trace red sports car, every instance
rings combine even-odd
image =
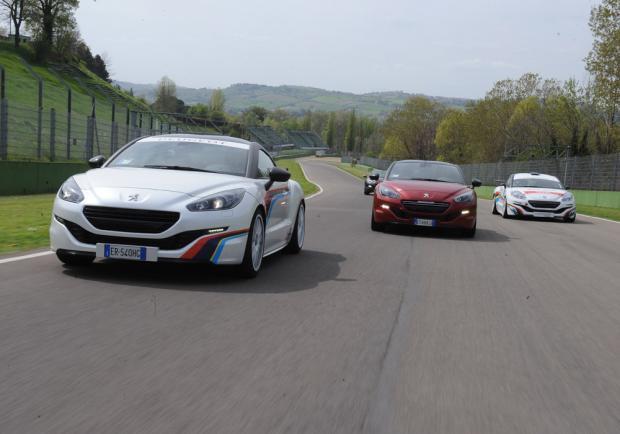
[[[482,185],[479,180],[473,179],[471,187],[465,184],[463,173],[458,166],[442,162],[409,160],[394,162],[387,171],[384,181],[377,185],[373,205],[371,227],[373,231],[382,231],[389,224],[442,228],[459,228],[466,237],[473,237],[476,231],[477,197],[474,188]]]

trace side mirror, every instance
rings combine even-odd
[[[291,175],[288,171],[278,167],[275,167],[270,170],[269,175],[269,180],[265,186],[265,190],[269,190],[275,182],[286,182],[290,179]]]
[[[482,186],[482,183],[479,179],[475,178],[472,181],[472,187],[474,188]]]
[[[99,155],[92,158],[88,161],[88,165],[92,168],[101,168],[107,159],[101,155]]]
[[[376,181],[380,180],[379,179],[379,175],[377,174],[373,175],[371,175],[370,174],[369,179]]]
[[[498,186],[505,186],[505,181],[501,180],[495,180],[495,185]]]
[[[569,186],[565,186],[565,190],[568,190],[566,191],[571,190],[571,187]]]

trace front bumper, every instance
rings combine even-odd
[[[414,218],[425,219],[432,219],[436,221],[436,227],[441,228],[472,229],[476,225],[477,207],[476,202],[469,204],[462,204],[450,203],[450,206],[444,211],[440,213],[429,213],[417,212],[409,210],[399,200],[386,200],[375,196],[375,200],[373,204],[373,210],[375,222],[379,224],[393,224],[414,226]]]
[[[562,204],[553,209],[545,208],[535,208],[525,201],[520,203],[512,202],[507,202],[507,214],[511,216],[516,216],[551,219],[561,219],[574,218],[576,215],[576,206],[574,203]]]
[[[158,247],[158,260],[171,260],[193,262],[207,262],[218,265],[234,265],[242,263],[251,219],[257,204],[253,203],[254,199],[247,196],[234,210],[192,213],[183,209],[177,222],[165,231],[158,234],[122,232],[96,229],[83,214],[83,209],[88,203],[73,204],[56,198],[50,229],[51,250],[56,251],[60,250],[84,254],[96,255],[98,243],[104,243],[148,247]]]

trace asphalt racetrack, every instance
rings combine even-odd
[[[0,265],[0,433],[439,433],[472,434],[501,433],[562,434],[620,433],[620,224],[578,216],[576,224],[510,220],[491,215],[489,201],[479,201],[478,235],[472,240],[453,235],[402,231],[379,233],[370,232],[370,197],[362,196],[362,182],[317,159],[303,162],[308,177],[322,185],[324,193],[308,201],[306,246],[299,256],[278,254],[267,259],[257,280],[242,280],[232,271],[175,265],[98,262],[88,268],[64,268],[52,254]]]

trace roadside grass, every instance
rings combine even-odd
[[[52,206],[55,195],[50,193],[45,195],[14,196],[0,197],[0,254],[16,252],[43,247],[49,245],[48,231],[51,217]]]
[[[590,216],[603,218],[620,222],[620,209],[597,207],[577,204],[577,210],[578,214],[582,214]]]
[[[354,166],[348,163],[339,163],[341,164],[336,164],[339,168],[357,177],[362,178],[370,173],[374,169],[368,166],[358,164]]]
[[[291,178],[299,183],[304,191],[304,195],[307,196],[317,192],[319,188],[305,177],[300,165],[299,162],[293,159],[281,159],[276,162],[278,167],[285,168],[291,173]]]

